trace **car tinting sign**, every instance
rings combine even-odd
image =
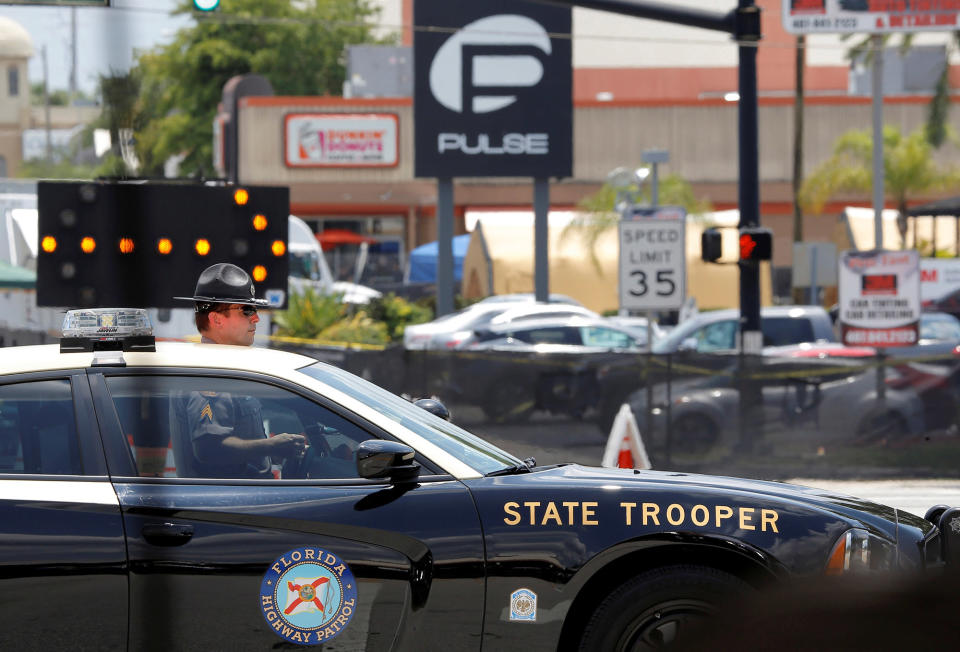
[[[797,34],[820,33],[881,33],[931,31],[953,31],[957,29],[960,5],[954,0],[840,0],[782,0],[782,21],[786,31]]]
[[[445,0],[419,0],[414,6],[416,31],[414,38],[415,85],[414,100],[415,145],[415,175],[421,177],[492,176],[564,177],[572,175],[572,108],[571,9],[518,0],[489,0],[482,3],[462,3]]]
[[[849,345],[885,347],[914,345],[917,341],[920,312],[920,272],[918,251],[846,251],[841,254],[839,262],[839,318],[843,343]]]

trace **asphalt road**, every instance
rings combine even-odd
[[[568,418],[541,414],[534,415],[530,422],[519,425],[498,425],[485,423],[478,409],[475,413],[469,408],[463,408],[453,417],[457,423],[501,448],[521,458],[534,457],[540,465],[569,462],[592,466],[600,466],[607,439],[594,424],[575,421]],[[828,490],[869,500],[901,509],[922,516],[928,508],[936,504],[960,506],[960,478],[917,478],[871,479],[786,476],[779,475],[763,479],[780,480]],[[711,473],[710,468],[703,468],[702,472]]]

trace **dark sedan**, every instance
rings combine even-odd
[[[311,358],[275,350],[202,344],[154,343],[148,335],[124,336],[116,314],[83,311],[96,336],[77,336],[58,345],[0,349],[0,518],[3,528],[0,586],[5,597],[0,642],[4,649],[259,650],[312,646],[341,650],[566,650],[627,652],[669,642],[732,598],[801,578],[904,572],[934,574],[953,558],[960,540],[960,509],[932,508],[925,519],[850,497],[784,484],[678,473],[525,462],[390,392]],[[210,457],[197,440],[207,436],[242,437],[254,453],[262,440],[283,434],[306,436],[309,446],[278,457]]]

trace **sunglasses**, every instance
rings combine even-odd
[[[237,307],[232,307],[220,312],[227,312],[235,309],[240,311],[244,317],[252,317],[258,313],[258,308],[251,306],[241,306]]]

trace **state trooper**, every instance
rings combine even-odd
[[[307,445],[306,436],[299,434],[281,433],[269,438],[265,432],[259,402],[255,397],[235,395],[225,392],[190,392],[185,398],[182,420],[189,435],[195,459],[193,473],[199,477],[271,477],[271,458],[303,457]],[[199,276],[193,297],[174,297],[195,302],[195,321],[202,343],[245,346],[252,345],[259,317],[256,310],[267,305],[267,300],[256,299],[252,279],[244,270],[230,263],[217,263],[204,270]]]

